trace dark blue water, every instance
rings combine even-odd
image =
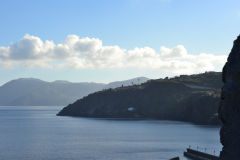
[[[166,160],[175,156],[181,156],[186,148],[190,145],[195,148],[198,146],[203,148],[207,147],[207,152],[214,154],[214,148],[217,155],[220,149],[218,129],[220,128],[205,126],[198,126],[187,123],[176,122],[172,121],[142,120],[133,121],[127,120],[111,120],[82,118],[64,117],[60,117],[54,116],[62,107],[0,107],[0,159],[7,160]]]

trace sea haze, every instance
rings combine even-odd
[[[0,86],[0,106],[55,106],[66,105],[72,103],[78,99],[88,95],[88,94],[105,89],[112,88],[116,88],[122,86],[127,86],[135,84],[140,84],[145,82],[150,79],[143,77],[138,77],[132,79],[121,81],[112,82],[107,84],[99,83],[92,83],[94,82],[88,83],[89,82],[74,83],[66,81],[59,81],[59,80],[52,82],[47,82],[39,79],[31,78],[21,78],[14,80],[8,82],[2,86]]]
[[[84,118],[60,117],[56,115],[62,107],[44,106],[38,107],[27,106],[21,107],[19,106],[7,107],[2,106],[0,109],[0,159],[19,160],[19,159],[28,160],[63,160],[67,159],[76,160],[146,160],[165,160],[177,156],[182,156],[183,152],[190,144],[192,148],[198,147],[202,150],[206,147],[208,153],[214,153],[219,154],[220,146],[218,133],[219,127],[202,126],[179,122],[171,121],[147,120],[94,119]]]

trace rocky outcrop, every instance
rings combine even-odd
[[[219,109],[219,117],[222,123],[221,131],[220,132],[221,142],[223,146],[223,148],[220,154],[220,159],[223,160],[239,160],[240,158],[240,35],[234,42],[234,44],[230,54],[226,63],[223,69],[222,75],[222,79],[224,83],[224,85],[222,89],[221,97],[221,101]]]

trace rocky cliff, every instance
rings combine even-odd
[[[220,158],[222,160],[239,160],[240,158],[240,35],[234,42],[234,44],[227,61],[223,69],[222,75],[222,79],[224,83],[224,85],[222,89],[221,97],[221,101],[219,109],[219,117],[222,123],[221,131],[220,132],[221,142],[223,146],[222,153],[221,151]]]
[[[171,120],[186,121],[201,124],[218,124],[217,115],[217,111],[219,103],[220,90],[220,86],[222,86],[221,79],[221,73],[213,72],[206,72],[208,73],[193,75],[183,75],[178,77],[153,80],[147,82],[140,85],[136,85],[127,87],[121,87],[114,89],[109,89],[91,94],[88,96],[78,100],[74,103],[69,105],[59,112],[59,116],[73,116],[92,117],[115,118],[153,118],[167,120]]]

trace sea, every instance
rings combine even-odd
[[[93,118],[67,117],[55,116],[64,106],[0,106],[0,160],[167,160],[178,156],[183,160],[187,160],[183,156],[183,152],[189,147],[194,149],[212,154],[218,155],[221,149],[221,145],[219,141],[219,127],[203,125],[195,125],[191,123],[172,121],[133,119],[105,119]]]

